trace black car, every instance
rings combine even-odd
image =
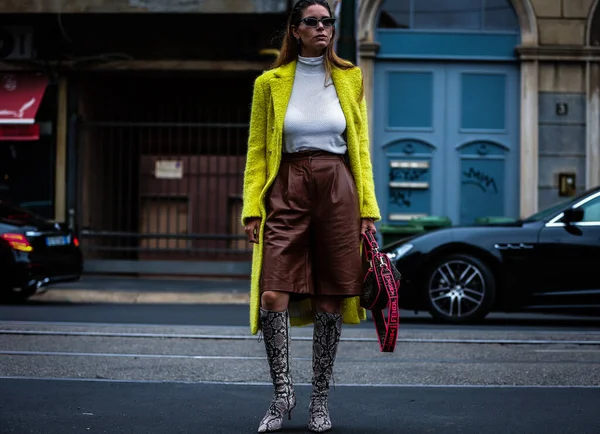
[[[7,301],[21,301],[27,299],[45,286],[60,282],[75,281],[80,278],[83,267],[83,259],[78,240],[71,231],[65,229],[59,224],[51,222],[24,209],[12,205],[0,200],[0,299]]]
[[[396,265],[402,275],[400,294],[401,308],[419,311],[429,311],[432,316],[444,322],[465,323],[483,319],[490,312],[531,311],[600,314],[600,186],[525,219],[507,223],[448,227],[403,239],[382,248]]]

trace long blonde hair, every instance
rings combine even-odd
[[[286,26],[286,30],[278,56],[270,68],[273,69],[287,64],[297,59],[300,54],[300,46],[293,34],[292,28],[300,24],[304,10],[310,6],[315,5],[319,5],[326,8],[331,18],[332,12],[330,7],[326,0],[299,0],[294,6],[288,18]],[[335,26],[332,30],[332,36],[331,41],[325,50],[324,56],[324,61],[326,72],[326,83],[328,82],[333,68],[339,68],[345,70],[356,67],[353,63],[338,56],[334,49],[333,43],[335,36]],[[364,90],[361,85],[361,92],[358,100],[363,98]]]

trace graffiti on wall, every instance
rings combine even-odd
[[[393,189],[390,195],[390,200],[400,208],[410,208],[412,205],[412,190],[404,189]]]
[[[481,170],[479,170],[473,167],[467,168],[469,169],[463,172],[464,179],[463,180],[463,185],[469,184],[474,185],[481,189],[485,193],[491,192],[497,195],[498,191],[498,188],[494,177]]]
[[[390,181],[408,182],[421,181],[425,179],[429,172],[429,168],[415,168],[417,169],[409,168],[392,168],[390,171]]]

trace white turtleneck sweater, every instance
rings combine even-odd
[[[322,150],[343,155],[347,149],[343,135],[346,129],[346,121],[335,88],[330,78],[326,87],[325,84],[326,73],[323,56],[315,58],[308,58],[299,56],[296,69],[295,78],[291,95],[284,121],[284,151],[289,153],[307,150]]]

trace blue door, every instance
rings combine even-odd
[[[520,76],[514,48],[520,42],[516,17],[508,0],[386,0],[380,14],[377,38],[381,45],[375,67],[373,119],[373,151],[377,190],[384,222],[404,222],[416,217],[428,215],[448,216],[456,224],[472,223],[478,218],[488,216],[519,216],[519,160]]]
[[[519,161],[518,136],[519,131],[518,68],[514,65],[457,64],[381,62],[376,67],[374,127],[377,187],[383,206],[386,222],[398,222],[425,215],[441,215],[450,217],[454,223],[471,223],[481,216],[518,216]]]

